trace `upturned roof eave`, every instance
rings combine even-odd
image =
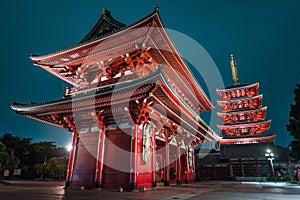
[[[156,15],[158,15],[158,10],[156,7],[151,13],[143,18],[132,24],[131,24],[119,29],[118,31],[109,33],[100,37],[95,37],[94,39],[86,41],[82,43],[79,43],[67,48],[54,52],[48,54],[40,55],[33,54],[29,57],[32,61],[36,61],[45,59],[49,59],[49,58],[67,53],[78,49],[83,48],[89,45],[91,45],[95,43],[97,43],[103,40],[118,34],[121,32],[131,29]]]

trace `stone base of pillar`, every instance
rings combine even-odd
[[[70,181],[66,181],[65,186],[65,188],[67,188],[71,186],[71,182]]]
[[[190,183],[189,179],[185,179],[185,184],[189,184]]]
[[[164,186],[170,186],[170,181],[169,180],[165,180],[164,182]]]
[[[182,185],[181,180],[176,180],[176,184],[179,185],[181,185],[181,183]]]
[[[94,184],[94,188],[100,189],[101,187],[102,189],[102,182],[95,182]]]
[[[137,183],[130,183],[130,190],[131,192],[135,192],[138,191],[137,187]]]
[[[152,183],[152,187],[155,188],[157,187],[157,184],[154,180]]]

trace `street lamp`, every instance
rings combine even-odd
[[[73,148],[72,144],[68,144],[70,145],[66,146],[66,149],[69,153]]]
[[[273,161],[274,159],[274,155],[270,149],[267,149],[265,154],[265,158],[266,156],[267,158],[270,162],[271,166],[274,179],[275,183],[276,181],[276,179],[275,174]]]

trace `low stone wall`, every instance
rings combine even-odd
[[[236,181],[246,181],[261,182],[265,182],[267,181],[267,177],[234,177]]]

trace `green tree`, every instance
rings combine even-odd
[[[46,170],[45,171],[46,167],[46,163],[39,163],[35,165],[36,173],[36,174],[40,176],[42,180],[45,178]]]
[[[54,157],[60,157],[65,155],[65,152],[61,151],[61,148],[56,147],[56,145],[52,142],[37,142],[39,143],[34,143],[31,145],[32,149],[32,151],[30,157],[31,163],[37,164],[38,163],[42,163],[46,160],[49,160]]]
[[[60,179],[65,179],[67,172],[67,164],[63,163],[58,163],[57,167],[58,177]]]
[[[6,151],[6,146],[2,143],[0,141],[0,179],[2,178],[3,174],[4,171],[8,162],[8,153]]]
[[[282,177],[282,178],[284,181],[293,182],[296,175],[295,168],[295,166],[290,164],[284,163],[286,164],[283,164],[280,173],[281,171]]]
[[[16,156],[15,158],[14,149],[10,148],[7,149],[8,157],[8,161],[6,167],[6,169],[13,170],[18,167],[18,166],[20,162],[20,161]]]
[[[6,148],[6,147],[1,141],[0,143],[0,174],[1,172],[0,177],[4,176],[3,175],[4,170],[9,169],[7,170],[12,170],[16,168],[17,167],[19,163],[19,159],[15,157],[14,152],[14,150],[10,148]]]
[[[40,163],[36,164],[35,169],[36,167],[37,174],[40,175],[41,179],[43,179],[47,177],[53,178],[55,177],[60,179],[65,177],[66,171],[67,171],[67,167],[66,164],[58,162],[58,161],[54,159],[50,159],[50,160],[43,162],[45,163]]]
[[[295,99],[295,104],[291,104],[290,109],[290,115],[289,124],[287,125],[287,129],[293,137],[293,139],[290,144],[291,150],[291,154],[290,154],[294,159],[299,160],[300,160],[300,84],[297,84],[296,88],[294,91],[295,96],[294,101]]]
[[[55,167],[47,166],[50,169],[44,169],[44,162],[49,161],[53,158],[58,158],[65,157],[67,154],[66,148],[58,147],[52,142],[43,142],[31,143],[32,138],[23,138],[14,136],[11,134],[5,134],[0,138],[1,146],[1,150],[0,159],[1,163],[0,170],[4,167],[7,169],[13,169],[17,167],[22,168],[22,178],[32,178],[36,177],[36,174],[44,174],[41,171],[48,175],[52,174],[51,170]],[[50,165],[52,161],[48,163],[46,164]],[[55,168],[56,172],[58,170]]]
[[[14,136],[11,134],[7,133],[0,137],[0,141],[8,148],[6,149],[13,149],[14,151],[14,155],[20,160],[19,164],[22,168],[25,165],[29,165],[30,163],[29,156],[31,152],[31,146],[30,146],[32,138],[23,138]]]

